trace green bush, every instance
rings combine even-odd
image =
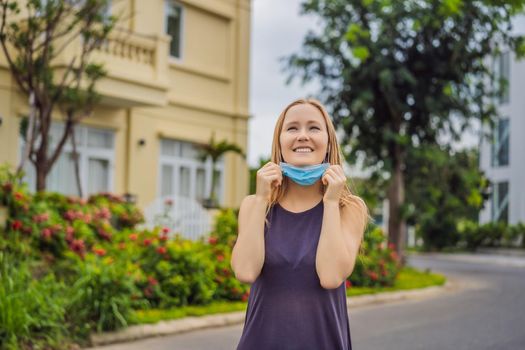
[[[515,247],[518,241],[521,239],[522,245],[525,240],[525,224],[521,223],[516,225],[508,225],[502,222],[491,222],[480,225],[478,223],[470,221],[463,221],[457,224],[457,229],[460,235],[460,241],[459,245],[469,250],[473,251],[480,247]]]
[[[0,349],[64,349],[67,342],[68,331],[64,321],[66,307],[65,290],[65,285],[56,281],[54,274],[48,274],[40,279],[34,279],[27,262],[8,255],[4,252],[0,252]]]
[[[215,280],[217,287],[214,296],[214,300],[230,300],[235,301],[239,300],[246,301],[249,295],[249,285],[241,282],[236,279],[233,271],[230,265],[232,249],[237,238],[238,227],[237,214],[231,209],[225,209],[220,211],[215,219],[215,225],[208,239],[210,250],[210,257],[215,263]]]
[[[103,248],[97,248],[98,255],[89,253],[82,259],[70,252],[69,256],[72,270],[77,279],[71,282],[70,301],[68,307],[68,320],[72,326],[75,334],[81,337],[87,337],[89,331],[95,330],[99,332],[119,329],[127,326],[130,313],[134,304],[134,300],[140,300],[140,294],[134,283],[131,273],[134,267],[131,263],[124,260],[115,260],[111,257],[103,254]]]
[[[354,269],[348,280],[347,286],[377,287],[380,286],[392,286],[401,267],[400,260],[392,245],[387,244],[387,238],[379,227],[375,227],[371,226],[364,235],[364,240],[362,244],[361,254],[357,257]]]

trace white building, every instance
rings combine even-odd
[[[480,223],[485,223],[491,221],[503,221],[513,224],[521,222],[525,223],[525,60],[517,61],[512,52],[504,52],[501,56],[495,59],[494,69],[508,81],[508,91],[500,98],[499,118],[492,133],[492,140],[483,139],[480,144],[480,166],[492,183],[491,197],[479,217]],[[525,19],[520,19],[517,27],[525,25]]]

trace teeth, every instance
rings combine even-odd
[[[307,153],[312,152],[312,150],[308,148],[299,148],[294,151],[296,152]]]

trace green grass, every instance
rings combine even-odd
[[[158,309],[134,311],[131,316],[130,324],[149,324],[156,323],[163,320],[171,320],[178,319],[190,316],[198,316],[246,310],[247,302],[228,302],[222,301],[220,302],[214,302],[208,305],[196,306],[189,306],[165,310]],[[394,286],[390,287],[373,288],[367,287],[353,287],[347,290],[347,296],[353,296],[403,290],[424,288],[425,287],[442,285],[446,282],[446,278],[442,275],[431,273],[427,271],[422,271],[409,267],[405,267],[400,272]]]
[[[347,296],[355,296],[367,294],[375,294],[385,292],[405,290],[425,288],[431,286],[441,286],[446,282],[446,278],[443,275],[432,273],[428,271],[421,271],[411,267],[405,267],[400,272],[393,287],[378,287],[374,288],[370,287],[353,287],[347,290]]]

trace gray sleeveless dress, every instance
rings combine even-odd
[[[243,332],[236,350],[351,350],[351,343],[348,314],[346,304],[346,287],[344,282],[337,289],[325,289],[321,286],[315,267],[316,252],[320,235],[324,206],[322,201],[314,207],[299,213],[290,212],[277,204],[272,207],[268,214],[269,227],[264,227],[265,243],[265,260],[261,273],[251,286]]]

